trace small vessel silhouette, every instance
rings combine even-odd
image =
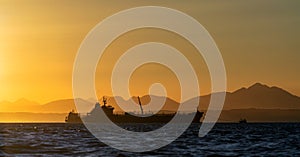
[[[81,117],[79,113],[70,112],[66,118],[65,122],[68,123],[82,123],[83,120],[85,122],[100,123],[104,121],[100,117],[102,110],[110,120],[115,123],[167,123],[172,120],[172,118],[177,114],[175,113],[158,113],[151,116],[143,116],[141,117],[132,115],[132,114],[126,112],[123,114],[114,114],[114,109],[111,105],[107,105],[107,100],[104,96],[103,98],[103,105],[101,105],[98,101],[95,105],[95,106],[92,111],[87,114],[86,116],[82,116]],[[197,110],[197,111],[198,112],[194,113],[181,114],[182,118],[189,116],[195,115],[192,121],[194,123],[200,123],[200,119],[202,118],[203,114],[204,113]],[[144,114],[140,98],[138,96],[138,100],[142,114]]]
[[[70,111],[68,115],[65,119],[65,122],[68,123],[82,123],[82,121],[80,117],[80,114],[75,112],[73,109],[71,112]]]
[[[239,123],[247,123],[247,121],[244,117],[243,119],[241,119],[240,118]]]

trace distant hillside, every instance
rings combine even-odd
[[[94,107],[94,103],[81,99],[77,99],[75,100],[78,104],[78,106],[75,106],[75,105],[74,99],[63,99],[61,100],[53,101],[49,103],[45,104],[41,106],[40,111],[42,113],[67,113],[73,110],[79,109],[79,111],[83,111],[86,113],[90,111]]]
[[[32,101],[23,98],[14,102],[4,101],[0,102],[0,112],[32,112],[39,112],[39,106],[41,105],[36,102]]]
[[[269,86],[258,83],[257,83],[247,88],[242,88],[238,90],[231,93],[230,92],[226,93],[226,98],[225,102],[224,107],[223,109],[227,110],[234,109],[247,109],[251,108],[262,109],[300,109],[300,97],[293,95],[290,93],[280,88],[276,87],[269,87]],[[202,110],[206,110],[208,106],[210,99],[211,95],[207,95],[205,96],[201,96],[200,99],[200,109]]]
[[[74,99],[63,99],[54,101],[41,105],[35,102],[24,99],[22,99],[22,101],[11,102],[3,101],[5,102],[0,102],[0,112],[7,112],[5,113],[14,112],[19,112],[26,113],[24,112],[31,113],[67,113],[71,111],[72,110],[76,110]],[[77,107],[83,108],[84,111],[89,108],[89,112],[93,105],[95,104],[81,99],[76,99],[77,102],[81,105]],[[18,102],[23,102],[21,103]]]

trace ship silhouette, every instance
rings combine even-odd
[[[104,96],[103,99],[103,105],[101,105],[98,101],[95,105],[91,112],[84,116],[82,116],[78,113],[75,113],[73,109],[65,119],[66,124],[67,123],[78,123],[87,122],[98,123],[105,122],[101,116],[100,116],[102,111],[104,112],[109,119],[110,120],[115,123],[167,123],[172,120],[172,119],[176,114],[176,112],[172,113],[159,113],[149,116],[145,115],[142,106],[141,102],[140,97],[138,97],[138,101],[140,106],[142,116],[136,116],[127,112],[123,114],[114,114],[114,107],[111,107],[113,106],[107,104],[107,100]],[[180,114],[181,117],[184,118],[188,116],[195,115],[192,121],[194,123],[200,123],[200,119],[202,118],[203,114],[204,113],[197,110],[197,112],[196,113],[192,113]]]

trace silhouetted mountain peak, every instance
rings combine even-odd
[[[246,91],[259,94],[267,94],[267,93],[269,94],[281,96],[286,95],[297,97],[297,96],[294,95],[283,89],[276,86],[274,86],[270,87],[270,86],[259,83],[257,83],[244,90],[245,91]]]
[[[300,101],[299,97],[294,95],[283,89],[275,86],[270,87],[270,86],[260,83],[256,83],[251,86],[247,88],[242,88],[234,92],[227,95],[225,105],[227,109],[249,108],[255,108],[276,109],[289,109],[300,108]]]
[[[264,89],[262,88],[266,89],[269,89],[270,87],[264,84],[260,83],[256,83],[254,84],[247,89]]]
[[[266,91],[271,89],[270,87],[264,84],[260,83],[256,83],[248,87],[243,87],[231,93],[232,94],[245,94],[251,92],[255,93],[257,92]]]

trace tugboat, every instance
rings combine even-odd
[[[93,110],[85,116],[82,117],[82,121],[81,121],[79,114],[70,112],[68,116],[66,118],[66,122],[69,123],[79,122],[79,118],[81,122],[84,121],[86,122],[99,123],[103,122],[100,115],[101,111],[102,110],[111,121],[115,123],[164,123],[168,123],[174,117],[176,113],[170,113],[168,114],[160,113],[147,117],[146,116],[142,117],[138,117],[126,112],[123,114],[114,114],[114,107],[107,105],[107,100],[104,96],[103,99],[103,103],[102,107],[101,104],[97,102]],[[192,122],[195,123],[200,123],[200,119],[202,118],[203,114],[203,112],[197,111]],[[140,97],[138,97],[138,101],[140,106],[142,116],[144,114],[141,102]],[[183,114],[179,116],[187,116],[192,114],[190,113],[188,114]]]

